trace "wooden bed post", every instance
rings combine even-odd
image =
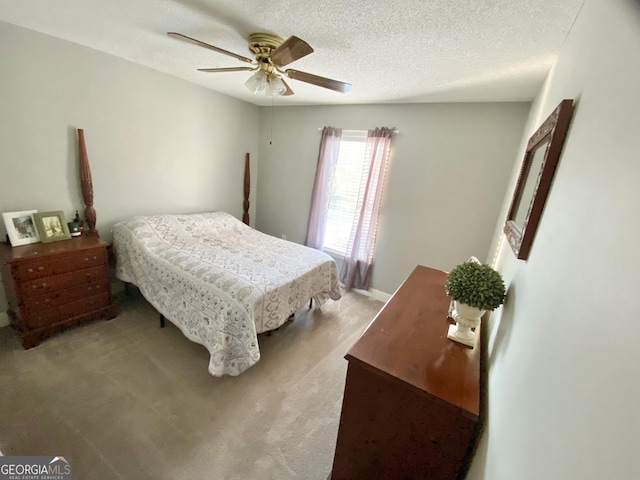
[[[244,178],[244,191],[243,214],[242,220],[246,225],[250,225],[249,211],[249,205],[250,183],[250,154],[246,153],[245,165]]]
[[[88,229],[84,233],[90,236],[98,236],[98,232],[95,228],[96,222],[96,212],[93,206],[93,189],[91,172],[88,159],[83,129],[77,129],[79,142],[80,170],[80,177],[82,194],[85,205],[85,219]]]

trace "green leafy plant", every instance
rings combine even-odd
[[[476,308],[483,310],[493,310],[502,304],[506,294],[504,282],[500,274],[488,265],[477,263],[473,261],[467,261],[455,267],[449,274],[445,284],[446,294],[455,300]]]

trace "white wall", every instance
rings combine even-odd
[[[507,245],[502,244],[496,263],[510,285],[506,304],[488,322],[488,421],[468,477],[472,480],[567,480],[640,479],[640,464],[637,453],[640,442],[640,417],[635,409],[640,396],[639,301],[640,261],[637,251],[640,228],[637,221],[640,202],[639,178],[640,72],[640,2],[629,0],[587,0],[579,17],[533,106],[523,143],[563,98],[576,99],[575,113],[543,216],[528,261],[517,261]],[[496,227],[496,245],[499,238],[504,215]]]
[[[319,128],[326,126],[365,130],[385,126],[398,128],[401,132],[393,138],[391,160],[382,204],[372,283],[373,289],[392,294],[418,263],[447,270],[473,255],[483,258],[488,254],[491,239],[529,108],[529,103],[502,103],[498,104],[435,104],[299,107],[263,108],[260,133],[260,182],[257,203],[257,228],[275,236],[287,235],[288,240],[304,243],[320,138]]]
[[[40,211],[63,210],[69,221],[76,210],[84,211],[78,175],[77,128],[84,128],[94,187],[94,203],[101,237],[110,242],[112,224],[133,215],[159,213],[183,213],[208,210],[225,210],[239,218],[242,214],[242,190],[245,153],[251,152],[253,160],[253,184],[257,184],[257,158],[259,111],[257,107],[118,58],[65,41],[0,22],[0,89],[3,98],[0,107],[0,212],[36,209]],[[0,312],[7,310],[4,290],[0,288]],[[5,237],[5,225],[0,221],[0,239]],[[250,211],[255,212],[255,200]]]

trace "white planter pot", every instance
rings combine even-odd
[[[466,345],[472,347],[475,345],[475,334],[471,329],[477,327],[480,323],[481,318],[485,311],[465,304],[457,301],[454,301],[454,309],[452,313],[452,318],[456,321],[456,325],[449,325],[448,338],[452,340]]]

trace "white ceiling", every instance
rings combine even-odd
[[[125,0],[0,0],[0,20],[64,39],[129,60],[258,105],[271,105],[271,97],[250,94],[243,84],[252,72],[202,73],[197,68],[241,66],[247,65],[231,57],[168,37],[165,32],[175,31],[251,58],[246,39],[251,32],[271,32],[285,38],[295,35],[307,41],[316,51],[287,67],[351,83],[354,89],[346,95],[293,80],[287,80],[296,95],[276,98],[276,105],[317,104],[496,101],[519,101],[533,99],[553,62],[583,2],[579,0],[372,0],[358,2],[347,0]]]

